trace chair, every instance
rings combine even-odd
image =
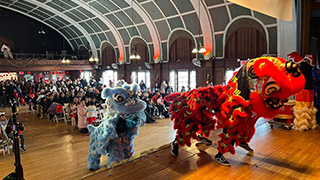
[[[56,112],[53,117],[53,121],[57,122],[58,124],[60,120],[62,120],[66,123],[67,120],[66,119],[64,106],[61,106],[63,105],[57,103],[57,107],[59,107],[60,107],[62,111],[60,112]],[[57,109],[59,108],[55,108]]]
[[[97,126],[104,120],[104,116],[105,110],[103,109],[97,109],[96,112],[96,121],[92,124],[96,126]]]
[[[2,154],[5,155],[5,145],[4,147],[3,142],[4,141],[0,140],[0,152],[4,153]]]
[[[9,155],[11,150],[12,151],[13,144],[13,140],[9,139],[5,140],[0,140],[0,152],[4,153],[3,154],[4,156],[6,152],[6,150]],[[11,143],[11,145],[8,144]]]

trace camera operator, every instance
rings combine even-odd
[[[7,137],[13,140],[14,137],[13,132],[14,131],[15,131],[17,127],[19,135],[19,136],[21,140],[21,144],[20,146],[23,151],[26,151],[25,142],[25,138],[22,134],[22,132],[24,129],[23,125],[18,122],[17,122],[15,126],[13,123],[11,118],[9,121],[6,121],[5,115],[6,114],[2,113],[1,112],[0,117],[1,122],[3,121],[8,123],[5,126],[4,124],[5,130],[5,134],[6,132]],[[14,150],[13,151],[14,153]]]
[[[0,112],[0,134],[1,134],[3,135],[5,139],[3,140],[8,140],[8,137],[6,131],[7,126],[8,122],[9,121],[5,118],[5,114],[4,112]]]

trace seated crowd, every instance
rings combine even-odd
[[[71,120],[72,128],[78,127],[81,133],[88,133],[87,126],[89,124],[93,124],[98,116],[102,116],[98,110],[103,110],[102,104],[103,106],[104,101],[101,97],[101,92],[107,86],[97,81],[95,81],[93,77],[88,83],[83,77],[82,79],[70,80],[47,81],[40,79],[40,82],[35,83],[32,81],[25,82],[11,81],[9,80],[0,82],[0,108],[3,107],[10,106],[10,102],[16,101],[20,105],[27,105],[29,110],[37,114],[38,117],[47,117],[52,120],[62,112],[64,107],[67,107],[67,112]],[[147,122],[151,123],[155,122],[154,118],[169,118],[168,108],[170,104],[163,100],[163,97],[173,92],[172,87],[170,86],[164,81],[165,86],[161,87],[157,87],[157,83],[154,88],[147,88],[142,81],[140,84],[139,98],[147,103],[147,107],[145,111],[147,118]]]

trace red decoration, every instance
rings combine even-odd
[[[10,71],[8,71],[8,74],[10,74]]]
[[[56,74],[58,74],[58,71],[55,71]]]
[[[52,74],[51,70],[49,73],[50,74]]]
[[[96,70],[94,70],[94,73],[96,73]]]
[[[69,74],[69,71],[65,72],[68,74]]]
[[[30,72],[27,73],[30,74]]]
[[[22,75],[25,73],[22,71],[20,71],[19,74]]]
[[[262,58],[253,59],[242,67],[239,71],[235,73],[232,79],[224,86],[220,85],[209,87],[202,87],[181,93],[174,93],[164,97],[166,101],[172,102],[170,106],[169,113],[171,113],[171,120],[174,121],[174,129],[177,129],[176,138],[179,145],[191,145],[191,138],[199,140],[199,134],[205,137],[209,136],[212,130],[223,128],[223,132],[217,135],[221,138],[218,142],[218,151],[223,154],[227,152],[235,153],[234,145],[238,146],[242,143],[249,143],[255,132],[255,124],[259,117],[263,117],[269,119],[275,117],[279,112],[280,108],[288,97],[301,91],[304,87],[305,81],[303,76],[295,76],[285,68],[278,68],[286,66],[286,60],[281,58],[274,57],[260,57]],[[245,75],[260,78],[262,82],[254,82],[251,87],[256,87],[252,93],[249,86],[241,86],[243,82],[249,81]],[[281,91],[275,91],[269,94],[266,94],[268,86],[269,78],[272,78]],[[273,102],[271,106],[269,102]]]
[[[79,70],[79,72],[82,72],[82,70]]]

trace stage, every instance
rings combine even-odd
[[[235,155],[227,154],[226,158],[232,163],[231,167],[225,167],[216,163],[213,159],[216,152],[217,143],[211,146],[207,146],[194,141],[191,147],[181,147],[179,157],[171,156],[169,144],[174,138],[174,132],[172,128],[172,122],[168,119],[161,119],[155,124],[147,124],[141,127],[138,136],[135,140],[136,160],[108,169],[104,167],[107,161],[107,157],[103,157],[101,163],[102,168],[96,172],[91,172],[86,168],[87,158],[89,150],[89,136],[80,134],[77,128],[72,130],[70,125],[62,122],[58,123],[54,123],[46,119],[40,119],[34,114],[19,114],[19,121],[25,125],[25,131],[23,132],[26,138],[26,142],[27,152],[21,152],[21,160],[23,167],[25,179],[38,180],[48,179],[52,180],[77,179],[167,179],[175,179],[316,179],[320,178],[320,140],[320,133],[319,129],[302,132],[283,129],[277,126],[272,129],[265,120],[261,119],[256,125],[256,133],[250,144],[255,151],[254,155],[247,154],[247,152],[237,146]],[[10,154],[4,155],[0,154],[0,177],[4,178],[5,176],[14,171],[14,155]],[[217,131],[209,138],[215,142],[219,131]],[[143,155],[139,157],[142,152]]]
[[[241,148],[237,146],[235,155],[228,154],[226,157],[231,163],[231,167],[226,167],[219,164],[214,161],[214,156],[217,152],[216,148],[217,144],[209,146],[194,141],[191,147],[186,147],[180,148],[179,156],[175,157],[170,154],[170,145],[161,147],[158,151],[149,154],[132,161],[132,162],[117,166],[111,169],[105,170],[83,177],[86,180],[113,179],[195,179],[288,179],[292,180],[297,179],[316,179],[320,178],[319,166],[320,142],[318,141],[320,134],[320,130],[313,130],[304,132],[300,132],[292,130],[281,129],[276,126],[273,130],[270,127],[264,120],[258,121],[257,133],[250,144],[255,151],[253,155]],[[210,139],[215,140],[218,138],[214,135]]]

